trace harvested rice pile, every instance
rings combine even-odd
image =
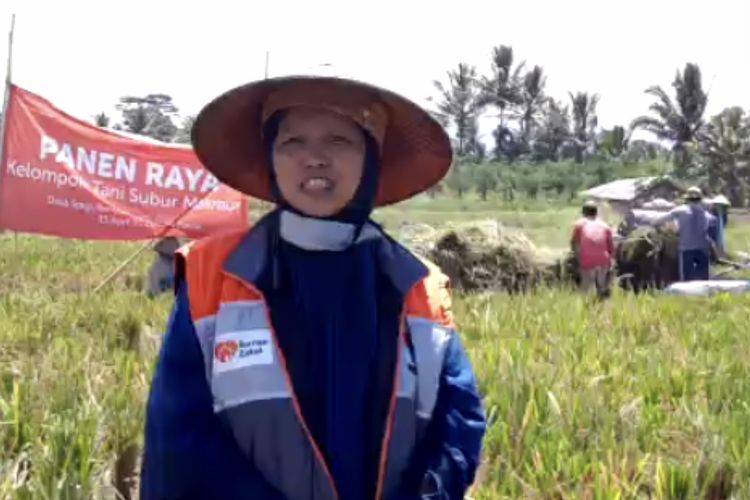
[[[648,227],[639,227],[629,234],[620,242],[620,246],[623,257],[630,261],[646,259],[652,258],[656,252],[662,252],[667,257],[677,260],[678,254],[678,231],[673,227],[669,227],[656,229]]]
[[[428,257],[429,253],[433,247],[439,236],[438,231],[430,225],[422,223],[402,223],[398,229],[398,235],[397,239],[403,244],[407,245],[412,251],[421,256]]]
[[[547,267],[547,273],[551,282],[556,283],[563,283],[577,285],[579,282],[579,277],[578,260],[576,255],[573,251],[568,251],[558,258],[557,258],[555,262]]]
[[[637,291],[648,289],[661,289],[665,287],[679,279],[678,232],[674,226],[667,226],[662,228],[640,227],[636,228],[624,236],[617,246],[617,267],[618,275],[622,276],[622,286]]]
[[[401,231],[401,236],[406,236],[401,241],[417,253],[429,259],[441,268],[451,279],[453,287],[466,292],[473,292],[489,290],[523,291],[544,281],[548,276],[548,265],[544,263],[533,243],[521,233],[507,230],[496,220],[484,220],[450,225],[441,231],[432,232],[421,226],[409,231]]]

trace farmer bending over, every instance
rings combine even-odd
[[[471,365],[454,324],[448,280],[434,265],[420,260],[369,219],[374,207],[402,201],[435,185],[448,171],[452,154],[447,134],[429,114],[404,98],[383,89],[344,79],[295,77],[259,81],[229,91],[202,109],[192,131],[192,143],[201,162],[224,183],[253,197],[275,202],[278,207],[250,229],[201,241],[179,252],[177,297],[154,376],[147,409],[141,499],[300,500],[460,500],[474,479],[485,429],[485,415]]]
[[[614,253],[613,233],[609,225],[598,217],[598,207],[594,202],[588,201],[582,207],[582,218],[575,224],[571,240],[571,246],[577,255],[579,268],[581,290],[588,294],[594,287],[600,299],[610,296],[610,274]]]

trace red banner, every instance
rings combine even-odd
[[[44,99],[12,85],[6,123],[5,141],[0,172],[0,227],[14,231],[36,233],[79,239],[134,240],[164,235],[191,238],[198,238],[223,230],[248,226],[248,198],[222,184],[201,165],[191,148],[138,140],[93,126],[61,112]]]

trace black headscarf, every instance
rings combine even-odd
[[[273,191],[278,208],[272,219],[273,284],[269,293],[265,292],[271,311],[271,318],[288,362],[291,377],[306,421],[329,466],[341,499],[360,500],[367,496],[374,459],[370,441],[373,416],[370,401],[380,351],[378,334],[382,316],[379,312],[379,272],[376,243],[372,241],[356,242],[340,251],[310,251],[298,247],[280,237],[280,211],[289,211],[308,218],[284,198],[278,185],[273,165],[273,146],[282,117],[278,114],[269,121],[265,133]],[[379,176],[379,156],[376,142],[366,133],[366,152],[362,178],[353,199],[336,215],[319,219],[354,225],[354,241],[370,219],[374,206]]]

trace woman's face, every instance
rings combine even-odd
[[[336,214],[350,202],[356,193],[363,174],[366,146],[364,134],[354,122],[347,118],[329,111],[311,108],[294,108],[286,112],[279,126],[279,130],[273,147],[274,165],[278,186],[285,200],[302,213],[315,217],[326,217]]]

